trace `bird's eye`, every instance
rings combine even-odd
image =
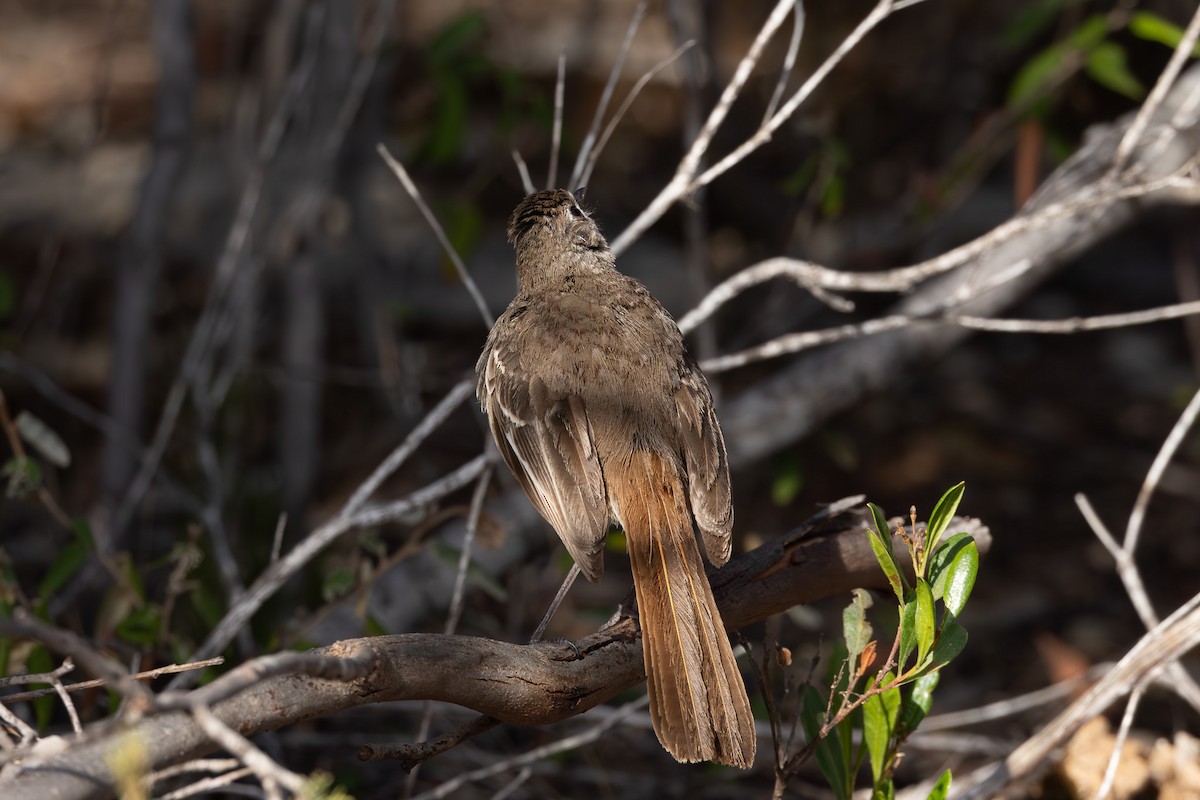
[[[577,205],[572,204],[569,209],[572,216],[578,219],[581,219],[585,217],[584,213]]]

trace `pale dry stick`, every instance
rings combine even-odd
[[[407,459],[433,430],[473,393],[473,382],[465,380],[454,387],[356,491],[335,517],[313,531],[284,557],[267,568],[218,624],[194,656],[199,659],[220,652],[267,599],[275,594],[285,581],[297,572],[338,536],[352,528],[381,523],[422,508],[466,484],[480,473],[488,461],[488,455],[481,455],[451,473],[398,501],[367,507],[366,502],[383,481]],[[172,682],[171,689],[191,684],[191,680],[185,675]]]
[[[315,48],[311,48],[293,73],[271,119],[258,149],[257,162],[243,189],[216,268],[216,273],[199,319],[186,348],[179,372],[171,386],[141,467],[128,488],[114,516],[113,529],[118,531],[125,526],[150,487],[177,423],[189,384],[199,372],[213,345],[212,334],[218,324],[219,308],[235,275],[250,236],[261,198],[267,164],[274,158],[287,127],[294,104],[311,76],[316,60]]]
[[[1200,5],[1198,7],[1166,66],[1160,74],[1150,94],[1140,108],[1133,122],[1126,132],[1118,146],[1107,179],[1114,179],[1118,173],[1125,169],[1128,161],[1141,138],[1151,118],[1161,105],[1175,82],[1183,66],[1190,57],[1200,35]]]
[[[224,657],[218,657],[181,665],[175,664],[133,674],[128,677],[134,680],[151,680],[164,675],[205,668],[211,666],[218,666],[224,663]],[[4,702],[12,703],[30,701],[54,693],[55,689],[41,689],[7,695],[1,698]],[[64,685],[67,692],[76,692],[105,686],[109,682],[105,679],[94,679]]]
[[[1083,200],[1076,199],[1048,204],[1031,214],[1014,217],[974,240],[936,257],[914,265],[867,273],[846,272],[799,259],[774,257],[745,268],[714,287],[698,305],[678,320],[681,331],[687,333],[709,318],[721,307],[753,286],[777,278],[785,278],[810,292],[815,288],[837,291],[851,291],[877,293],[907,293],[924,281],[968,263],[1016,236],[1046,227],[1059,220],[1109,201],[1134,198],[1165,190],[1174,190],[1186,193],[1200,192],[1200,182],[1186,176],[1198,165],[1198,159],[1192,159],[1170,175],[1157,180],[1117,189],[1102,188]],[[844,311],[853,310],[853,303],[845,301],[849,305],[833,307]]]
[[[1194,425],[1200,410],[1200,391],[1197,391],[1165,440],[1147,474],[1132,511],[1124,542],[1119,544],[1083,493],[1075,495],[1076,504],[1089,527],[1101,542],[1114,560],[1120,579],[1144,626],[1149,629],[1158,624],[1158,618],[1135,560],[1135,552],[1146,508],[1166,469],[1186,434]],[[1200,686],[1182,665],[1174,664],[1168,670],[1176,686],[1176,692],[1200,713]]]
[[[1115,781],[1117,769],[1121,759],[1124,744],[1126,740],[1138,707],[1147,687],[1153,682],[1155,676],[1149,675],[1134,686],[1126,703],[1121,722],[1114,740],[1113,751],[1109,759],[1100,785],[1095,796],[1095,800],[1106,800],[1112,789]]]
[[[24,745],[37,740],[39,738],[36,731],[12,712],[2,703],[0,703],[0,720],[16,730],[20,736],[19,744]],[[0,737],[4,742],[8,743],[7,737]]]
[[[526,194],[532,194],[537,191],[533,183],[526,163],[518,151],[514,148],[511,152],[512,156],[522,182],[522,187]]]
[[[770,140],[774,134],[794,113],[844,57],[853,48],[870,32],[897,9],[895,0],[881,0],[868,15],[839,45],[835,50],[789,99],[779,111],[736,149],[694,179],[684,193],[690,192],[696,187],[706,185],[737,164],[752,152]],[[908,7],[918,3],[910,2],[903,7]]]
[[[682,249],[684,274],[689,284],[688,301],[693,303],[702,298],[712,286],[708,270],[711,260],[707,227],[707,193],[701,189],[691,196],[683,212]],[[685,97],[682,118],[680,123],[681,143],[684,150],[690,147],[700,129],[705,106],[704,87],[707,83],[702,75],[701,53],[691,51],[681,64]],[[699,4],[681,0],[667,0],[666,11],[675,43],[680,46],[691,39],[699,40],[705,37],[705,14]],[[715,356],[718,351],[716,331],[710,328],[701,331],[694,339],[694,355],[700,359]],[[720,403],[721,386],[717,383],[712,386],[715,402]]]
[[[209,794],[221,789],[228,791],[232,790],[231,784],[244,777],[253,775],[253,771],[248,767],[241,767],[225,773],[200,780],[163,795],[158,800],[181,800],[201,794]],[[235,764],[240,763],[235,760],[229,759]]]
[[[959,728],[1011,717],[1033,710],[1042,710],[1050,704],[1069,698],[1086,685],[1100,678],[1112,668],[1112,664],[1100,664],[1090,669],[1085,673],[1018,696],[959,711],[947,712],[926,717],[921,723],[919,731],[925,733]]]
[[[791,9],[794,0],[778,0],[775,7],[738,65],[725,89],[669,183],[631,225],[614,240],[611,246],[614,255],[619,255],[647,228],[661,217],[669,207],[684,195],[717,129],[721,125],[757,63],[766,45]]]
[[[919,324],[948,322],[974,330],[1003,333],[1072,334],[1082,332],[1135,326],[1200,314],[1200,300],[1140,311],[1090,317],[1075,317],[1063,320],[1033,320],[1005,319],[936,313],[916,315],[895,315],[813,331],[786,334],[754,347],[700,362],[703,370],[713,373],[727,371],[749,364],[844,340],[875,335]]]
[[[147,776],[146,780],[148,786],[160,781],[195,772],[224,772],[239,767],[240,762],[235,759],[201,758],[173,765],[154,772]]]
[[[489,463],[480,475],[470,504],[462,546],[444,632],[449,635],[455,633],[464,607],[465,586],[470,564],[473,547],[487,491],[493,472],[493,465]]]
[[[274,533],[270,555],[269,563],[273,563],[279,560],[281,552],[284,530],[285,532],[288,516],[286,512],[281,512],[278,519]]]
[[[776,112],[785,91],[795,65],[805,26],[806,16],[803,0],[794,0],[793,23],[792,35],[783,61],[775,88],[765,110],[761,125],[767,124]]]
[[[401,183],[433,231],[455,268],[457,273],[476,305],[487,327],[491,327],[495,321],[489,310],[484,297],[436,217],[426,203],[405,168],[390,153],[382,143],[377,145],[377,151]]]
[[[275,761],[246,738],[221,721],[206,705],[198,704],[191,709],[193,717],[201,728],[211,739],[246,765],[263,783],[268,796],[280,796],[277,791],[272,793],[273,784],[282,786],[294,794],[300,794],[307,780],[305,776],[288,770]]]
[[[565,70],[566,58],[565,49],[560,52],[557,64],[551,143],[547,180],[547,188],[556,188],[558,162],[561,145],[565,88]]]
[[[903,313],[864,321],[860,323],[840,325],[816,331],[806,331],[783,335],[760,345],[735,353],[716,357],[701,362],[700,367],[707,374],[714,374],[738,368],[756,362],[843,340],[876,335],[916,324],[917,318]]]
[[[357,510],[378,489],[380,485],[404,463],[433,431],[438,427],[469,397],[474,395],[475,387],[474,381],[468,379],[458,382],[411,432],[402,444],[392,451],[389,455],[358,488],[347,502],[345,509],[352,511]]]
[[[74,661],[68,656],[59,667],[52,671],[47,673],[24,674],[9,676],[0,676],[0,688],[15,685],[26,685],[32,683],[49,683],[53,680],[57,680],[74,669]],[[0,698],[11,703],[18,695],[11,695]],[[55,691],[51,690],[43,690],[43,695]]]
[[[946,317],[948,321],[960,326],[980,331],[1014,333],[1067,334],[1130,327],[1197,315],[1200,311],[1200,300],[1136,311],[1086,317],[1079,316],[1057,320],[1003,319],[963,315]]]
[[[49,679],[52,688],[58,695],[67,712],[74,733],[78,736],[82,736],[83,731],[78,713],[70,696],[66,691],[62,682],[57,676],[52,673]]]
[[[444,630],[445,635],[453,635],[456,631],[464,605],[466,579],[469,569],[472,550],[478,524],[487,490],[493,471],[493,466],[489,464],[480,475],[472,498],[467,517],[466,528],[456,572],[455,580]],[[425,701],[415,741],[425,741],[428,737],[432,722],[434,707],[432,701]],[[419,763],[407,772],[404,797],[411,797],[420,769]]]
[[[1116,665],[1083,696],[1070,705],[1042,729],[1019,746],[1002,762],[986,766],[956,781],[962,800],[995,796],[1006,787],[1028,778],[1085,723],[1108,708],[1148,674],[1156,671],[1166,664],[1176,663],[1180,657],[1200,644],[1200,593],[1192,598],[1139,640]]]
[[[532,767],[526,766],[507,784],[500,790],[494,794],[492,800],[506,800],[510,797],[532,776],[533,772]]]
[[[350,78],[345,96],[320,148],[323,160],[329,160],[342,145],[351,125],[361,106],[362,99],[374,74],[388,29],[388,22],[393,16],[395,0],[378,0],[370,26],[366,55],[359,62]],[[244,359],[235,357],[230,360],[223,372],[212,379],[208,402],[214,409],[222,404],[244,364]],[[278,116],[271,121],[269,135],[264,137],[264,143],[272,141],[276,147],[286,129]],[[237,309],[229,309],[223,324],[230,329],[237,326]],[[218,338],[223,341],[231,335],[227,333]],[[296,85],[297,95],[301,87]],[[290,84],[286,91],[292,91]]]
[[[802,85],[770,120],[724,158],[697,176],[698,169],[717,129],[724,120],[743,87],[766,45],[791,9],[794,0],[780,0],[740,63],[690,150],[681,161],[674,176],[644,210],[612,243],[612,252],[618,255],[660,218],[675,203],[696,189],[710,183],[768,141],[853,47],[894,10],[894,0],[881,0],[868,15]]]
[[[1137,496],[1127,524],[1122,548],[1129,553],[1131,558],[1137,546],[1143,525],[1147,508],[1167,468],[1189,431],[1194,427],[1197,417],[1200,413],[1200,390],[1193,397],[1168,435],[1150,467]]]
[[[695,40],[689,40],[681,45],[671,54],[656,64],[644,73],[630,90],[605,128],[591,152],[581,175],[576,183],[581,186],[586,186],[589,181],[599,157],[616,127],[640,92],[649,82],[696,44]]]
[[[351,77],[344,101],[339,109],[336,121],[331,128],[324,143],[324,148],[328,154],[340,148],[350,127],[361,105],[362,99],[374,74],[394,10],[395,0],[379,0],[372,19],[366,56],[360,61]]]
[[[14,609],[12,618],[0,618],[0,637],[12,639],[29,639],[40,642],[49,649],[62,655],[68,656],[84,670],[93,675],[110,681],[113,688],[128,701],[133,701],[135,714],[151,702],[151,693],[146,687],[133,680],[126,670],[112,659],[101,653],[78,634],[53,627],[31,616],[22,608]]]
[[[586,165],[593,147],[596,143],[602,120],[613,94],[636,33],[645,14],[647,6],[646,2],[640,2],[636,7],[617,57],[610,72],[581,147],[577,155],[569,181],[569,187],[572,191],[587,185],[582,182]]]
[[[625,704],[605,720],[589,729],[533,749],[519,755],[470,772],[462,773],[429,791],[417,796],[414,800],[436,800],[450,796],[459,789],[474,781],[485,779],[514,769],[526,767],[551,756],[581,747],[597,740],[608,730],[648,703],[648,694]]]

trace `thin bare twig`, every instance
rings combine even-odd
[[[1133,688],[1126,703],[1121,722],[1114,740],[1113,751],[1108,761],[1101,784],[1096,793],[1095,800],[1106,800],[1113,787],[1125,743],[1138,707],[1147,687],[1154,681],[1154,675],[1148,675]]]
[[[180,665],[174,664],[129,675],[132,680],[152,680],[165,675],[206,668],[210,666],[220,666],[225,660],[222,656]],[[8,695],[1,698],[5,702],[10,703],[30,701],[49,694],[54,693],[55,689],[41,689]],[[67,692],[75,692],[102,687],[110,682],[106,679],[94,679],[64,685]]]
[[[803,0],[795,0],[794,5],[792,36],[780,69],[780,73],[774,90],[765,110],[763,119],[761,124],[766,125],[777,111],[779,103],[790,79],[797,57],[805,26],[806,16]]]
[[[495,321],[481,292],[438,220],[424,200],[405,168],[390,153],[382,143],[377,145],[377,151],[401,183],[424,217],[453,264],[460,278],[476,305],[487,327],[491,327]]]
[[[480,474],[471,502],[466,524],[466,529],[461,550],[444,631],[448,636],[455,633],[460,619],[464,604],[466,581],[469,570],[473,545],[484,501],[492,473],[494,468],[490,465]],[[432,722],[434,706],[431,700],[425,702],[416,738],[422,742],[428,737]],[[417,763],[408,773],[405,783],[405,797],[411,796],[421,767]]]
[[[608,123],[589,155],[584,170],[576,183],[584,187],[589,181],[598,159],[616,127],[640,92],[648,83],[695,45],[695,41],[687,41],[671,54],[645,72],[634,85]]]
[[[1040,731],[1020,745],[1002,762],[990,765],[955,781],[963,800],[995,796],[1005,787],[1026,779],[1059,747],[1085,723],[1124,696],[1147,675],[1157,671],[1165,664],[1175,663],[1185,653],[1200,645],[1200,595],[1196,595],[1140,639],[1113,668],[1084,695],[1073,703]]]
[[[482,780],[512,770],[528,766],[556,754],[575,749],[595,741],[604,733],[633,713],[648,704],[648,695],[625,704],[602,722],[584,731],[533,749],[512,758],[502,760],[486,767],[460,774],[430,791],[417,796],[414,800],[436,800],[450,796],[463,787],[475,781]]]
[[[202,794],[208,794],[220,789],[230,790],[235,781],[253,774],[253,770],[248,767],[234,768],[225,773],[200,780],[163,795],[159,800],[180,800]],[[223,761],[232,762],[235,766],[241,763],[235,759],[224,759]]]
[[[133,680],[122,666],[93,648],[89,643],[75,633],[52,627],[32,617],[22,609],[16,609],[11,618],[0,618],[0,636],[15,639],[26,638],[41,642],[49,649],[72,659],[86,672],[109,681],[113,688],[133,703],[135,713],[151,702],[151,694],[145,686]]]
[[[489,456],[482,454],[452,472],[399,500],[386,503],[367,505],[356,512],[344,511],[316,529],[284,557],[270,566],[248,589],[237,605],[229,610],[194,655],[195,659],[207,657],[222,650],[267,600],[293,575],[340,535],[353,528],[381,524],[422,509],[471,482],[489,464]],[[174,681],[170,687],[177,688],[190,684],[193,680],[184,675]]]
[[[223,748],[235,756],[258,776],[263,783],[269,797],[278,792],[272,792],[272,784],[279,784],[294,794],[300,794],[306,782],[305,776],[288,770],[276,762],[246,738],[221,721],[206,705],[196,705],[192,710],[193,717],[206,734]]]
[[[1200,184],[1189,176],[1198,163],[1192,158],[1169,175],[1159,179],[1122,186],[1107,185],[1082,196],[1076,194],[1071,199],[1045,205],[1030,213],[1011,219],[972,241],[931,259],[909,266],[880,271],[859,273],[836,270],[804,260],[781,257],[771,258],[745,268],[714,287],[696,307],[679,319],[678,324],[686,334],[714,314],[719,308],[751,287],[776,278],[785,278],[810,291],[817,288],[841,292],[865,292],[908,293],[922,282],[966,264],[1017,236],[1047,227],[1060,220],[1107,202],[1144,196],[1166,189],[1198,191]],[[846,301],[837,310],[853,310],[853,303]]]
[[[494,468],[489,464],[480,475],[471,502],[466,524],[466,528],[456,572],[455,581],[444,631],[447,635],[455,633],[463,610],[466,582],[471,560],[473,546],[486,494]]]
[[[584,169],[589,160],[589,156],[597,137],[603,117],[613,94],[636,33],[645,14],[647,6],[646,2],[640,2],[636,7],[617,57],[611,69],[584,140],[576,158],[571,175],[568,188],[573,191],[585,185],[582,181],[586,180]]]
[[[557,66],[554,101],[553,123],[547,181],[547,188],[556,188],[558,162],[561,145],[565,87],[565,70],[566,58],[565,49],[559,55]]]
[[[1126,168],[1128,161],[1141,138],[1152,117],[1161,105],[1186,62],[1190,58],[1200,35],[1200,9],[1198,7],[1166,66],[1160,74],[1150,94],[1140,108],[1133,122],[1126,132],[1117,148],[1108,176],[1110,180]]]
[[[526,163],[516,148],[512,149],[512,156],[518,170],[522,182],[522,186],[527,195],[534,193],[536,189],[533,183]]]
[[[493,728],[501,722],[497,719],[484,715],[476,715],[466,722],[445,733],[433,740],[401,745],[385,744],[366,744],[360,750],[357,757],[360,761],[394,760],[399,762],[403,770],[414,770],[423,762],[458,745],[462,742]]]
[[[618,256],[663,215],[671,206],[698,188],[707,185],[769,140],[780,127],[788,120],[842,58],[874,28],[894,11],[894,0],[881,0],[868,15],[841,43],[835,50],[770,120],[719,162],[698,174],[700,166],[716,132],[725,119],[757,63],[766,45],[793,7],[794,0],[779,0],[738,66],[691,148],[681,161],[670,181],[639,215],[612,243],[611,250]]]
[[[1136,550],[1147,507],[1167,467],[1186,435],[1194,426],[1200,411],[1200,391],[1197,391],[1163,443],[1144,480],[1127,524],[1124,541],[1119,544],[1092,506],[1086,496],[1081,493],[1075,496],[1076,503],[1089,527],[1105,547],[1114,560],[1120,579],[1144,626],[1149,630],[1158,624],[1158,618],[1135,560]],[[1180,664],[1171,664],[1168,669],[1178,694],[1200,712],[1200,685]]]

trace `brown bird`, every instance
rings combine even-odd
[[[611,520],[625,531],[636,593],[653,725],[660,742],[679,762],[712,761],[749,768],[756,751],[755,727],[745,689],[703,567],[693,525],[699,528],[710,562],[723,565],[731,554],[732,505],[726,450],[707,384],[672,317],[641,283],[617,271],[612,253],[594,221],[565,189],[530,194],[517,206],[508,223],[508,236],[515,249],[519,292],[492,329],[476,366],[478,396],[501,454],[534,505],[555,530],[587,579],[597,582],[603,573],[602,549]]]

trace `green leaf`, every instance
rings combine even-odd
[[[2,476],[9,478],[6,493],[9,498],[19,498],[27,496],[38,489],[42,482],[42,474],[40,466],[34,459],[27,457],[14,457],[4,464]]]
[[[973,541],[969,533],[961,532],[943,540],[940,545],[929,560],[928,577],[935,601],[943,598],[947,576],[947,570],[953,560],[963,548]]]
[[[927,800],[945,800],[948,794],[951,784],[951,774],[950,770],[945,770],[933,788],[927,796]]]
[[[899,672],[904,673],[906,663],[916,646],[916,613],[917,603],[914,597],[902,606],[900,618],[900,640],[898,654],[897,668]]]
[[[894,800],[895,796],[895,790],[894,781],[889,778],[875,784],[871,796],[871,800]]]
[[[940,672],[931,672],[923,675],[916,679],[911,686],[911,690],[905,694],[900,712],[899,727],[901,735],[907,735],[914,731],[929,712],[932,706],[932,694],[940,679]]]
[[[869,541],[872,550],[897,598],[898,602],[904,603],[904,596],[905,582],[894,553],[891,534],[882,511],[872,503],[868,503],[874,522],[874,527],[868,527]]]
[[[465,84],[455,76],[444,76],[434,80],[438,100],[424,154],[426,159],[436,165],[443,165],[451,161],[459,152],[461,143],[466,133],[469,103]]]
[[[1085,69],[1090,77],[1104,87],[1133,100],[1141,99],[1145,93],[1145,88],[1129,69],[1124,48],[1115,43],[1105,42],[1097,46],[1088,53],[1085,63]]]
[[[156,644],[161,624],[160,609],[150,604],[146,604],[134,609],[122,620],[116,625],[116,632],[119,637],[130,643],[139,645],[148,646]]]
[[[77,518],[72,521],[71,529],[77,541],[89,551],[95,551],[95,543],[94,536],[88,522],[83,518]]]
[[[442,220],[448,237],[455,250],[461,257],[466,258],[476,247],[483,231],[483,217],[477,206],[464,203],[447,203],[442,205]],[[447,258],[448,269],[453,269],[453,265],[449,263]]]
[[[841,800],[850,798],[852,792],[841,756],[841,745],[835,740],[839,737],[838,728],[831,730],[830,735],[818,742],[814,751],[814,758],[820,771],[830,786],[835,796]],[[823,724],[826,701],[811,684],[805,687],[802,707],[800,714],[807,742],[817,742]]]
[[[1020,4],[1019,9],[1014,9],[1015,15],[1000,34],[1000,41],[1004,50],[1010,53],[1030,46],[1034,40],[1048,31],[1058,18],[1064,6],[1064,0],[1030,0],[1030,2]]]
[[[87,551],[84,546],[77,542],[71,542],[63,546],[43,577],[38,587],[38,598],[47,599],[54,595],[60,588],[76,574],[86,561]]]
[[[967,642],[967,631],[955,621],[950,621],[943,628],[938,637],[938,641],[932,652],[932,658],[929,670],[935,670],[940,669],[953,660],[964,649]]]
[[[41,645],[36,645],[29,652],[25,661],[25,671],[29,674],[40,674],[50,672],[57,666],[47,649]],[[58,697],[52,694],[40,697],[32,701],[34,706],[36,726],[39,731],[45,731],[50,723],[59,701]],[[49,684],[30,684],[27,688],[31,689],[44,688],[49,688]]]
[[[925,538],[925,551],[930,554],[936,551],[937,545],[957,510],[965,490],[965,482],[960,482],[944,493],[935,506],[929,517]]]
[[[463,59],[474,51],[485,31],[486,19],[481,11],[471,11],[461,15],[444,26],[432,39],[426,47],[426,58],[433,64],[440,66],[452,64]]]
[[[869,756],[873,779],[877,785],[880,781],[889,758],[889,745],[895,733],[898,720],[898,713],[901,703],[901,693],[898,687],[893,688],[872,696],[863,703],[863,737]],[[883,679],[884,684],[895,677],[890,671]]]
[[[972,540],[956,554],[946,571],[944,600],[947,610],[955,617],[960,615],[972,591],[978,571],[979,559],[976,543]]]
[[[328,603],[348,594],[354,589],[357,583],[357,578],[354,572],[347,568],[337,568],[322,573],[321,593],[323,602]]]
[[[1052,83],[1066,63],[1066,56],[1072,50],[1064,43],[1056,43],[1027,61],[1013,80],[1009,90],[1006,105],[1011,108],[1022,108],[1033,103],[1047,94]]]
[[[1160,43],[1172,49],[1176,48],[1183,39],[1184,29],[1177,25],[1152,12],[1146,11],[1135,11],[1130,16],[1128,26],[1131,33],[1140,39]],[[1200,56],[1200,43],[1193,48],[1192,57]]]
[[[871,640],[873,633],[872,625],[866,620],[866,609],[872,606],[873,601],[870,595],[866,590],[860,588],[853,591],[853,599],[843,612],[843,629],[847,652],[847,660],[849,668],[852,672],[856,670],[858,657]]]
[[[919,577],[915,587],[915,618],[914,623],[917,648],[917,663],[923,665],[934,642],[936,627],[936,615],[932,593],[927,582]]]
[[[1096,13],[1087,18],[1068,36],[1067,41],[1078,50],[1086,52],[1100,45],[1108,36],[1111,32],[1107,14],[1101,13]]]
[[[804,475],[799,460],[792,456],[781,461],[777,468],[776,475],[772,483],[771,492],[772,502],[777,506],[785,506],[791,503],[797,497],[804,485]]]

